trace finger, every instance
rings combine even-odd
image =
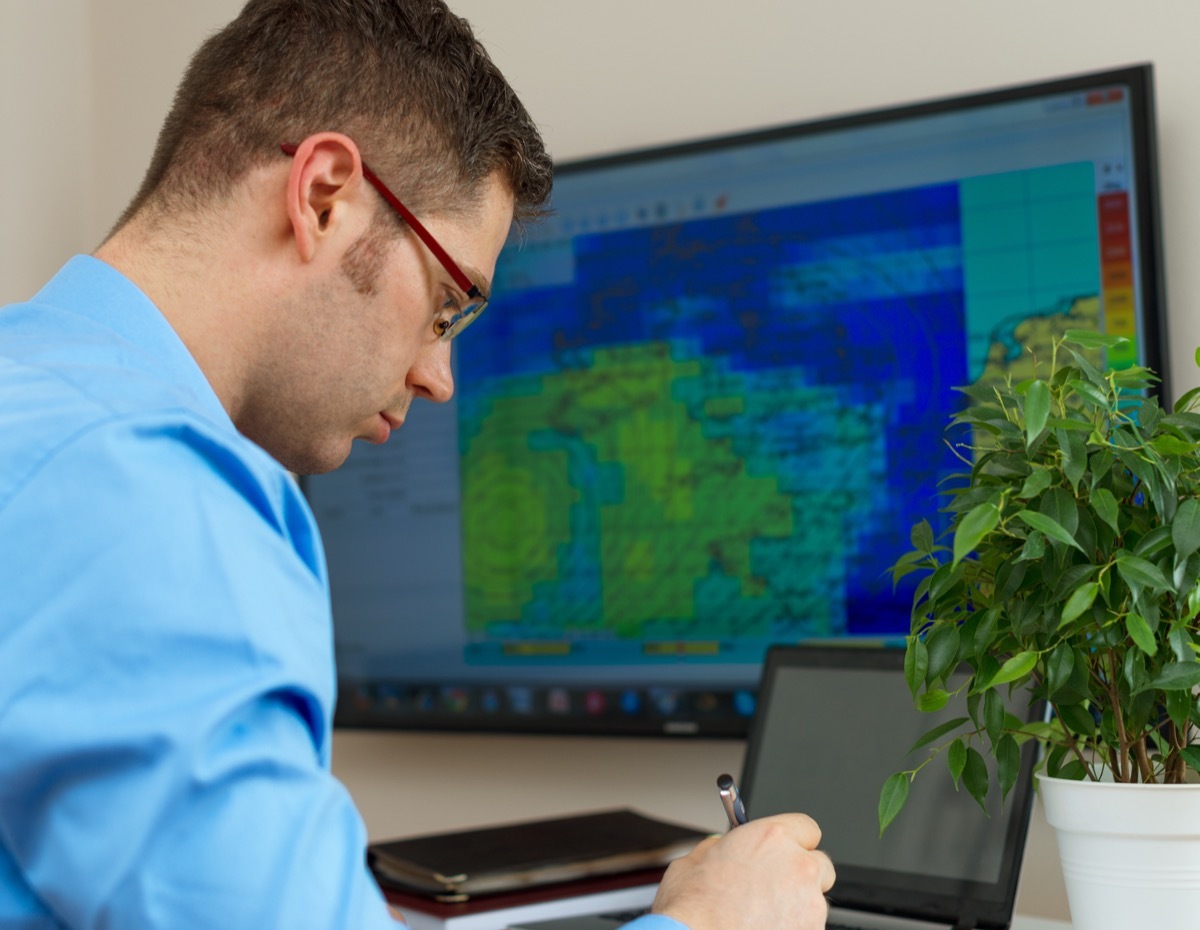
[[[821,829],[814,819],[803,813],[784,813],[761,818],[755,818],[751,823],[779,825],[803,848],[811,850],[816,849],[822,837]]]
[[[822,850],[814,850],[809,854],[817,861],[818,871],[818,883],[823,893],[827,893],[833,886],[836,880],[836,871],[831,859]]]

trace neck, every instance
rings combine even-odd
[[[135,216],[97,249],[93,255],[118,270],[138,286],[158,308],[195,359],[229,415],[237,423],[258,352],[265,338],[260,331],[265,315],[254,311],[267,299],[262,262],[256,262],[256,252],[236,230],[197,230],[165,219]]]

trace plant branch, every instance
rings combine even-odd
[[[1126,730],[1124,716],[1121,706],[1117,678],[1116,657],[1110,652],[1107,656],[1109,663],[1109,679],[1107,683],[1107,690],[1117,732],[1119,747],[1118,754],[1119,770],[1114,770],[1114,775],[1119,782],[1133,782],[1131,767],[1130,752],[1130,741]]]
[[[1080,763],[1088,773],[1092,781],[1098,780],[1095,771],[1087,758],[1079,747],[1077,739],[1073,738],[1062,722],[1062,718],[1057,705],[1053,702],[1049,703],[1063,728],[1064,733],[1069,741],[1067,745]]]
[[[1147,750],[1145,736],[1136,740],[1133,746],[1142,782],[1148,784],[1155,781],[1153,766],[1149,757]]]

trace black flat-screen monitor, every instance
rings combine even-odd
[[[497,263],[491,308],[455,343],[456,396],[448,405],[419,404],[387,446],[359,445],[341,470],[305,482],[328,556],[339,673],[339,725],[569,733],[744,736],[751,721],[762,658],[768,645],[817,638],[894,638],[908,632],[912,589],[894,586],[886,570],[908,547],[912,524],[937,514],[939,482],[959,465],[942,436],[962,397],[955,387],[1023,371],[1063,329],[1095,329],[1130,337],[1105,363],[1163,365],[1164,313],[1151,67],[1134,67],[563,164],[556,169],[551,217],[514,236]]]

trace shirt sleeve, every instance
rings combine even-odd
[[[0,842],[31,897],[66,926],[137,928],[396,928],[364,861],[365,829],[346,791],[329,773],[329,741],[335,685],[325,569],[311,517],[291,479],[261,451],[202,423],[142,421],[97,426],[65,441],[0,508],[0,536],[13,551],[0,573]]]

